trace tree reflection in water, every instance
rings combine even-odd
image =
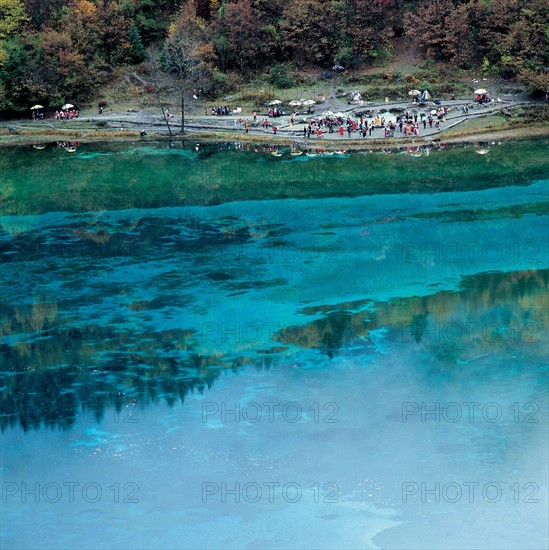
[[[382,328],[384,341],[398,346],[403,357],[413,353],[422,360],[418,363],[429,375],[458,378],[468,373],[454,367],[488,356],[518,356],[527,344],[527,356],[545,363],[549,323],[547,297],[549,270],[483,274],[464,278],[459,291],[373,303],[367,300],[303,309],[301,313],[321,317],[301,327],[279,331],[273,336],[280,344],[267,353],[260,349],[247,353],[202,352],[194,330],[175,329],[152,331],[126,324],[107,326],[91,325],[81,328],[63,325],[55,302],[51,300],[18,307],[0,304],[3,343],[0,348],[2,371],[0,375],[0,426],[2,430],[19,425],[25,430],[36,429],[43,425],[51,428],[70,429],[79,415],[96,420],[102,419],[109,408],[120,412],[133,404],[143,407],[163,401],[170,406],[183,401],[190,392],[202,392],[211,387],[223,371],[253,365],[259,368],[269,368],[290,354],[294,354],[294,363],[300,364],[300,350],[317,350],[319,355],[331,358],[339,354],[358,354],[375,352],[374,334]],[[455,327],[461,327],[462,334],[456,339]],[[474,325],[477,329],[471,333],[467,328]]]

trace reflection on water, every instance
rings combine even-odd
[[[151,208],[181,205],[212,205],[229,201],[364,195],[377,193],[434,192],[463,189],[483,189],[508,185],[520,185],[545,176],[548,166],[547,155],[540,154],[541,141],[524,141],[515,143],[493,144],[487,155],[478,155],[473,144],[455,145],[433,144],[411,145],[398,149],[374,150],[346,153],[316,149],[296,156],[292,148],[235,144],[205,145],[167,144],[84,144],[71,154],[55,145],[44,150],[13,148],[3,149],[0,159],[0,194],[4,214],[31,214],[58,211],[79,212],[131,208]]]
[[[0,219],[0,427],[2,435],[1,476],[7,483],[100,483],[106,496],[132,482],[139,502],[32,502],[4,493],[2,547],[88,548],[152,548],[332,547],[401,548],[543,548],[547,546],[547,378],[549,255],[546,162],[537,143],[492,145],[486,155],[462,147],[355,153],[269,151],[240,148],[82,145],[70,154],[62,148],[7,150],[0,160],[2,215]],[[475,482],[537,484],[539,503],[518,506],[508,491],[497,506],[478,501],[428,503],[416,495],[406,504],[402,499],[402,483]],[[229,502],[201,495],[204,483],[284,483],[297,481],[308,495],[311,486],[337,485],[337,502]],[[413,412],[422,405],[469,402],[494,403],[504,412],[501,422],[426,422],[415,411],[403,422],[403,405]],[[218,414],[204,420],[204,410],[265,402],[296,403],[304,410],[300,422],[223,420]],[[534,411],[537,422],[517,422],[515,415]],[[329,411],[337,423],[318,421]]]
[[[161,330],[153,332],[125,327],[90,325],[83,329],[60,326],[57,304],[49,302],[20,307],[3,306],[2,330],[4,339],[25,334],[31,342],[21,339],[2,345],[3,369],[1,374],[2,404],[1,429],[20,423],[25,430],[42,426],[70,428],[78,415],[101,420],[106,408],[118,411],[137,402],[142,408],[163,399],[170,405],[184,400],[187,394],[213,385],[223,369],[235,369],[248,364],[267,369],[281,360],[288,361],[288,355],[276,353],[287,350],[287,346],[275,348],[275,353],[254,359],[231,354],[203,355],[193,330]],[[546,357],[549,316],[548,302],[549,270],[507,273],[493,273],[466,278],[459,292],[442,292],[426,296],[392,300],[384,303],[353,302],[333,305],[328,308],[309,308],[307,314],[323,313],[317,321],[299,327],[295,326],[273,333],[273,345],[279,342],[297,347],[291,360],[298,364],[307,360],[298,349],[313,349],[330,358],[342,352],[346,355],[379,353],[380,340],[400,344],[399,353],[409,358],[414,355],[417,363],[427,359],[426,374],[437,372],[440,378],[460,378],[458,366],[490,356],[518,357],[523,355],[542,364]],[[383,339],[376,336],[381,330]]]

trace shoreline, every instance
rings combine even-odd
[[[419,137],[380,138],[365,140],[358,138],[349,138],[333,139],[293,137],[282,134],[264,134],[236,132],[231,130],[225,131],[219,129],[205,130],[187,130],[185,134],[176,133],[171,136],[166,132],[151,133],[143,138],[138,130],[96,129],[67,129],[40,130],[18,129],[16,134],[0,134],[0,147],[12,147],[28,145],[40,145],[62,141],[76,141],[80,143],[115,142],[155,142],[159,141],[188,142],[200,141],[210,143],[216,143],[230,141],[282,146],[298,145],[303,149],[315,149],[338,150],[344,148],[354,150],[394,148],[425,145],[431,143],[464,143],[524,139],[549,137],[549,127],[545,123],[517,125],[512,127],[477,129],[457,131],[454,126],[443,130],[434,135]]]

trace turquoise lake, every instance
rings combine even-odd
[[[0,149],[0,309],[1,549],[190,548],[543,549],[549,547],[548,494],[549,165],[546,140],[332,153],[226,144],[82,144]]]

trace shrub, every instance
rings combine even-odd
[[[216,94],[223,94],[230,89],[229,84],[228,78],[226,74],[216,70],[212,74],[212,92]]]
[[[240,99],[245,102],[252,102],[258,107],[264,106],[266,102],[273,99],[272,92],[265,90],[244,90],[240,95]]]
[[[138,67],[137,67],[136,71],[138,74],[145,75],[150,75],[154,67],[150,64],[143,64]]]
[[[531,71],[524,70],[519,73],[519,81],[524,83],[529,89],[534,96],[542,97],[549,89],[549,73],[543,73]]]
[[[282,64],[277,64],[272,67],[270,74],[270,80],[273,85],[279,88],[283,89],[292,88],[295,84],[295,80],[289,69],[286,65]]]
[[[342,47],[336,54],[334,60],[336,64],[341,65],[345,68],[351,67],[355,65],[355,60],[352,48],[348,47]]]

